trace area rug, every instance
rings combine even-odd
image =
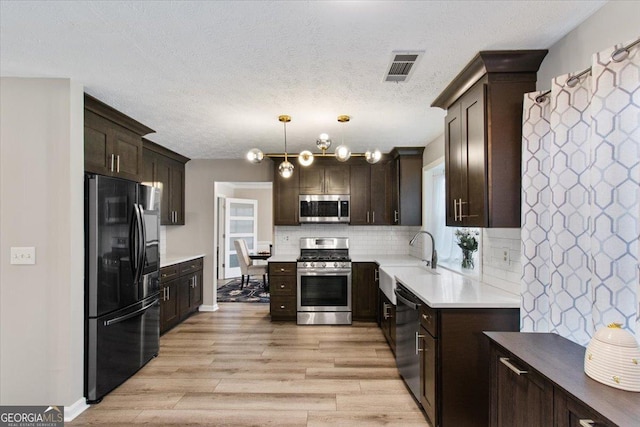
[[[269,303],[269,293],[264,289],[262,280],[250,279],[249,283],[245,285],[243,289],[240,289],[241,285],[241,278],[233,279],[226,284],[217,289],[217,302],[236,302]]]

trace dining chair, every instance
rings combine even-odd
[[[242,275],[241,280],[241,289],[243,289],[245,282],[245,276],[247,277],[246,282],[248,284],[251,275],[257,275],[261,274],[263,277],[263,285],[265,289],[268,289],[267,280],[266,276],[268,267],[267,265],[257,265],[250,259],[247,245],[245,240],[237,239],[234,243],[236,250],[238,260]]]

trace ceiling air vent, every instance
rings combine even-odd
[[[420,58],[424,51],[394,51],[392,54],[391,60],[384,78],[384,82],[407,82],[412,74]]]

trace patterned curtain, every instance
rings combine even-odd
[[[570,75],[559,76],[553,80],[550,94],[540,99],[541,92],[525,94],[523,115],[522,248],[523,260],[521,317],[522,331],[554,332],[586,346],[595,330],[612,322],[620,323],[640,340],[640,276],[639,272],[640,224],[640,50],[637,46],[629,50],[629,56],[620,62],[611,61],[612,54],[620,45],[593,55],[591,74],[582,76],[573,88],[566,84]]]

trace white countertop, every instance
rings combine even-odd
[[[429,306],[433,308],[519,308],[521,300],[519,296],[459,274],[442,268],[436,269],[435,274],[432,269],[425,267],[407,266],[383,267],[380,272],[394,278]],[[381,280],[381,288],[389,298],[388,290],[383,289]]]
[[[160,266],[161,268],[167,266],[184,262],[203,257],[206,255],[204,254],[196,254],[188,255],[182,254],[178,255],[174,254],[161,254]]]

